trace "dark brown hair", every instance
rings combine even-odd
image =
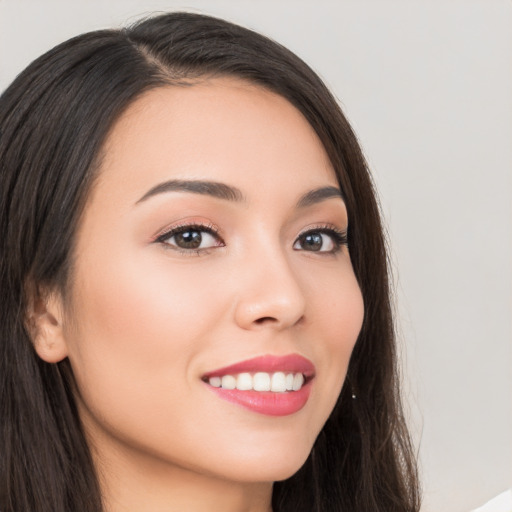
[[[49,365],[37,357],[25,326],[27,284],[59,286],[63,291],[69,279],[75,230],[98,167],[102,145],[115,120],[142,93],[156,87],[181,84],[204,76],[236,76],[282,95],[303,113],[322,141],[338,176],[349,214],[349,241],[352,263],[364,298],[365,320],[350,362],[347,378],[335,408],[321,432],[305,465],[291,478],[274,484],[273,511],[413,512],[419,510],[419,495],[415,461],[400,404],[385,243],[373,186],[358,141],[338,105],[318,76],[294,54],[264,36],[222,20],[196,14],[169,13],[144,20],[127,29],[90,32],[65,42],[33,62],[0,97],[0,402],[0,511],[5,512],[101,512],[101,493],[75,405],[69,361]]]

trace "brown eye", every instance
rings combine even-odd
[[[182,251],[198,251],[215,247],[222,246],[223,242],[213,229],[200,226],[183,226],[171,230],[158,238],[156,241]]]
[[[322,235],[319,233],[313,233],[304,235],[299,238],[299,242],[303,250],[314,251],[319,251],[322,249],[323,243]]]
[[[175,244],[179,247],[185,249],[196,249],[200,247],[203,239],[202,235],[200,231],[192,230],[188,230],[174,235]]]
[[[311,230],[301,234],[294,244],[293,248],[296,250],[300,250],[312,252],[317,252],[334,253],[340,250],[341,246],[347,244],[346,232],[339,232],[331,228],[321,229]]]

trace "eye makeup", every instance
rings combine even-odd
[[[211,223],[192,221],[179,224],[170,228],[159,234],[153,239],[153,243],[158,243],[168,249],[177,251],[184,254],[192,254],[199,255],[208,252],[217,247],[224,247],[226,244],[219,234],[219,229]],[[338,253],[342,247],[348,245],[347,230],[341,230],[332,224],[323,224],[309,227],[298,235],[293,244],[293,250],[329,254]]]
[[[158,243],[167,249],[174,250],[184,254],[192,254],[199,255],[217,247],[222,247],[226,245],[220,236],[218,228],[210,223],[203,223],[195,221],[191,221],[173,226],[155,237],[152,243]]]
[[[330,224],[325,224],[309,228],[301,233],[297,238],[293,245],[294,250],[302,250],[323,253],[334,254],[340,251],[343,246],[348,246],[347,230],[342,230]],[[302,244],[301,246],[297,247],[298,244]]]

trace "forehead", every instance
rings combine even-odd
[[[249,191],[266,189],[270,193],[281,187],[289,188],[294,183],[300,188],[313,188],[330,184],[337,185],[335,174],[322,144],[315,132],[301,113],[284,98],[258,86],[237,79],[217,78],[186,86],[165,86],[147,92],[130,106],[114,125],[103,148],[103,156],[98,187],[122,186],[133,198],[143,190],[168,179],[204,179],[225,182]]]

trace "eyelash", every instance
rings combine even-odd
[[[186,255],[196,254],[197,255],[206,254],[214,247],[194,249],[192,248],[187,249],[179,247],[176,245],[172,245],[167,242],[170,238],[188,231],[202,232],[206,232],[217,240],[220,240],[221,243],[215,247],[221,247],[226,245],[220,236],[218,228],[212,224],[190,223],[192,224],[183,224],[176,226],[156,237],[155,241],[153,242],[162,244],[166,249],[173,250]]]
[[[324,255],[330,255],[335,254],[341,251],[342,247],[348,247],[348,235],[347,230],[340,230],[334,226],[327,224],[323,224],[325,225],[320,225],[310,228],[299,234],[294,244],[302,237],[312,234],[320,233],[321,234],[325,234],[331,237],[334,247],[331,251],[317,251]],[[314,251],[308,251],[311,252],[316,252]]]
[[[224,240],[220,237],[218,228],[211,224],[192,223],[190,224],[184,224],[176,226],[165,232],[159,235],[154,239],[154,243],[158,243],[171,250],[177,251],[180,253],[189,255],[194,254],[199,255],[204,254],[208,254],[212,248],[225,246]],[[308,235],[319,233],[327,235],[331,237],[334,247],[331,251],[304,251],[307,252],[318,252],[323,255],[330,254],[335,254],[339,252],[343,246],[348,246],[348,238],[346,230],[341,230],[331,225],[320,225],[308,229],[299,234],[293,244],[293,246],[302,238]],[[168,243],[169,239],[177,235],[188,232],[186,231],[197,232],[206,232],[221,243],[213,247],[195,249],[191,248],[186,249]]]

